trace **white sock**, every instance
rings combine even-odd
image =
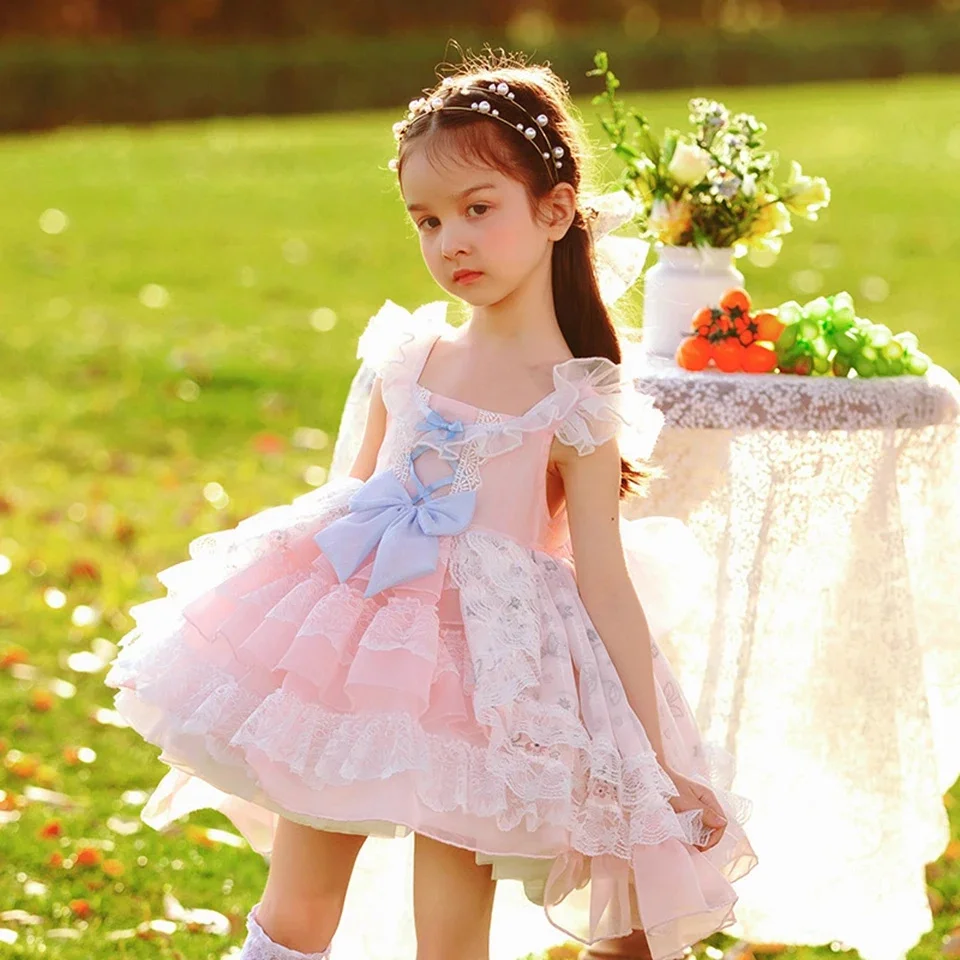
[[[248,935],[236,960],[330,960],[330,946],[320,952],[304,953],[277,943],[270,938],[259,924],[256,913],[259,902],[248,911],[246,922]]]

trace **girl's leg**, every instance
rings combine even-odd
[[[366,837],[322,831],[281,818],[276,829],[267,882],[260,902],[256,907],[256,920],[263,932],[276,944],[306,954],[323,952],[329,945],[338,926],[354,864]]]
[[[489,960],[489,935],[496,884],[492,877],[492,866],[478,866],[473,852],[417,835],[415,839],[414,868],[414,915],[417,938],[417,960]]]

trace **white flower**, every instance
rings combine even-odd
[[[783,201],[790,212],[809,220],[818,220],[818,211],[829,204],[831,196],[829,186],[824,178],[803,175],[801,165],[794,160],[791,169],[791,173],[783,197]]]
[[[668,172],[678,185],[685,186],[695,186],[703,180],[712,164],[712,160],[708,153],[698,146],[681,142],[677,146],[668,168]]]
[[[649,226],[659,241],[665,244],[677,244],[692,225],[692,210],[688,201],[669,198],[654,199],[648,219]]]
[[[747,174],[744,178],[741,190],[745,197],[752,198],[756,192],[756,184],[757,178],[755,174]]]

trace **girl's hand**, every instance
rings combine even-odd
[[[708,829],[713,828],[713,833],[707,845],[695,847],[702,851],[709,850],[718,843],[722,836],[728,821],[716,796],[710,788],[697,781],[692,780],[668,768],[664,770],[674,783],[679,792],[679,796],[670,798],[670,803],[674,810],[679,813],[695,809],[702,809],[702,821]]]

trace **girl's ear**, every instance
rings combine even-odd
[[[559,241],[564,237],[574,220],[577,209],[577,195],[573,186],[567,182],[557,183],[542,201],[542,208],[543,218],[548,230],[548,238],[554,241]]]

